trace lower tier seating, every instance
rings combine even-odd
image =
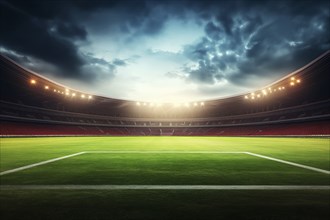
[[[56,135],[78,135],[76,136],[85,135],[95,135],[100,136],[104,135],[121,136],[182,136],[270,136],[275,135],[279,136],[292,135],[300,135],[304,136],[313,135],[330,135],[330,121],[307,122],[301,123],[281,124],[277,124],[249,126],[219,127],[169,127],[163,128],[159,127],[155,128],[149,127],[114,127],[92,126],[49,124],[34,123],[12,122],[2,121],[0,128],[0,133],[2,136],[19,135],[29,136]]]

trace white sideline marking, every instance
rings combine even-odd
[[[85,152],[80,152],[78,153],[77,153],[65,156],[52,159],[48,160],[33,164],[17,168],[1,172],[0,175],[0,176],[16,172],[27,169],[34,167],[43,165],[49,163],[55,162],[56,161],[61,160],[72,157],[77,156],[83,154],[85,154]]]
[[[330,186],[320,185],[2,185],[0,188],[1,192],[3,190],[330,190]]]
[[[249,152],[245,152],[246,154],[262,158],[278,162],[294,166],[306,169],[311,170],[322,173],[326,174],[330,174],[330,171],[317,168],[309,166],[296,163],[275,158],[262,155]]]
[[[119,154],[244,154],[247,152],[240,152],[236,151],[232,152],[228,151],[85,151],[85,153],[100,153]]]

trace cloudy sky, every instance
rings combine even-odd
[[[314,0],[310,1],[285,0],[263,1],[177,0],[124,0],[92,1],[82,0],[78,1],[58,0],[0,0],[1,15],[0,52],[18,62],[27,68],[73,88],[96,94],[117,98],[146,101],[185,101],[211,99],[247,92],[265,85],[304,65],[330,48],[330,9],[329,1]]]

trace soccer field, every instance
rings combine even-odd
[[[42,138],[1,138],[1,216],[5,219],[37,218],[46,219],[222,219],[326,219],[330,217],[330,138],[260,138],[216,137],[46,137]]]

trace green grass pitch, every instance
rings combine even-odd
[[[164,185],[193,185],[222,186],[241,185],[245,186],[258,185],[330,186],[330,175],[328,174],[238,152],[249,152],[324,170],[330,171],[330,138],[266,138],[212,137],[45,137],[43,138],[1,138],[0,173],[25,166],[81,152],[91,152],[18,171],[0,176],[1,185],[32,185],[36,186],[51,185]],[[330,215],[330,190],[159,190],[91,190],[36,189],[38,190],[1,189],[0,196],[0,219],[64,219],[264,219],[328,219]],[[110,153],[116,151],[124,151],[127,153]]]

